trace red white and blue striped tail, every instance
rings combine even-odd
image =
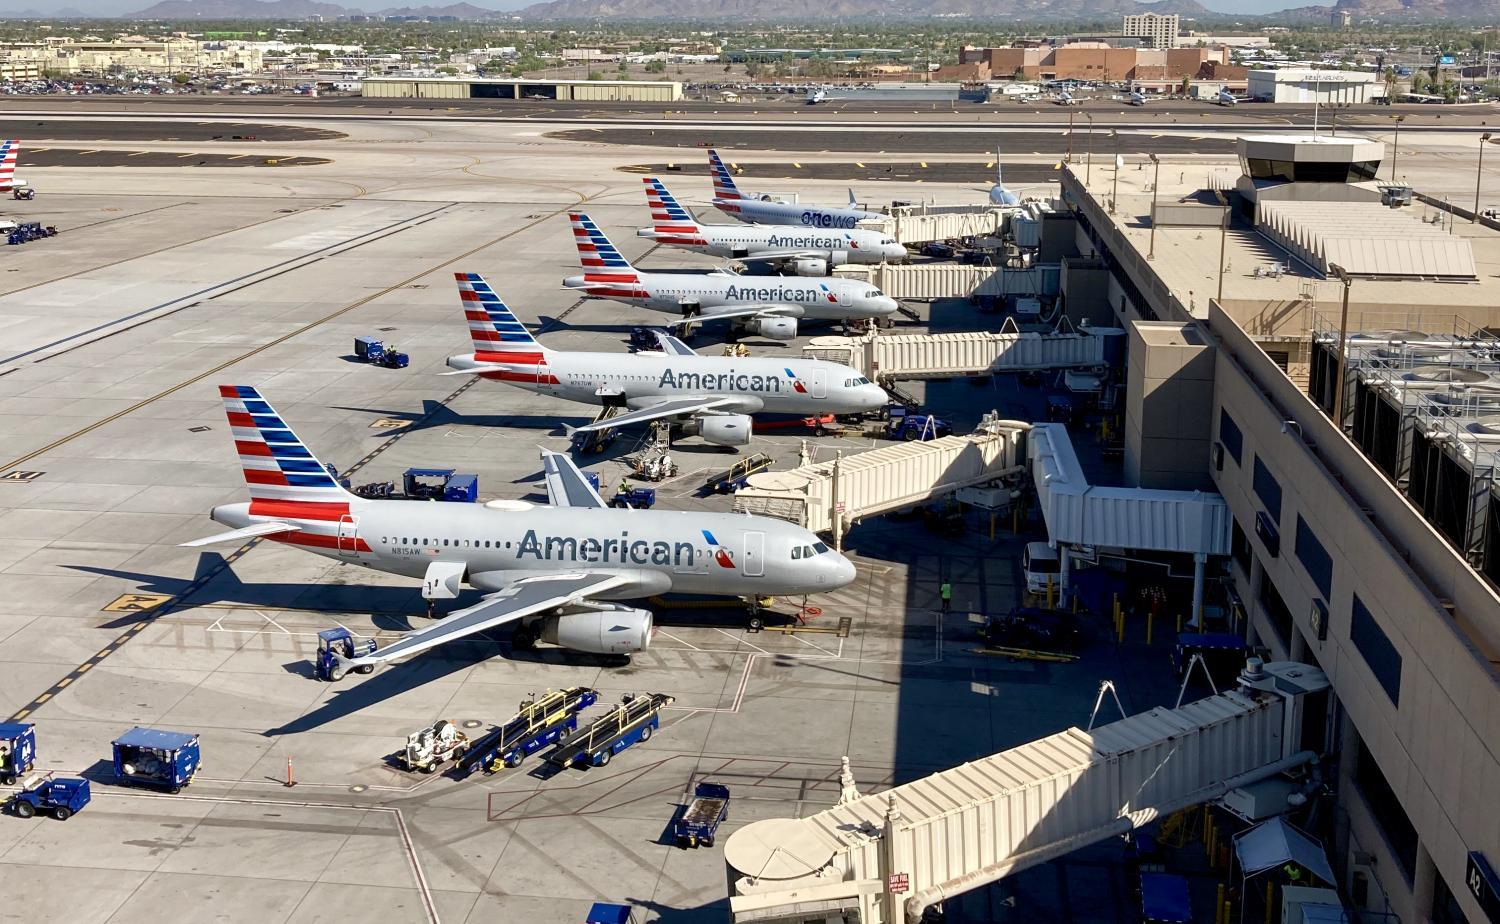
[[[620,282],[639,280],[633,268],[594,221],[583,213],[571,213],[570,218],[581,263],[587,279],[594,280],[597,273],[603,281]]]
[[[656,240],[662,243],[675,244],[703,244],[701,228],[688,210],[680,204],[660,180],[655,177],[642,177],[648,204],[651,211]]]
[[[715,197],[719,200],[738,200],[743,198],[734,181],[731,173],[719,156],[715,149],[708,150]]]
[[[252,501],[249,513],[253,515],[293,520],[336,521],[349,515],[350,501],[357,498],[339,486],[335,479],[253,387],[226,385],[219,389]]]
[[[539,354],[542,348],[525,326],[499,296],[480,273],[454,273],[476,356],[482,361],[486,361],[484,354]]]
[[[14,179],[20,147],[20,141],[15,139],[0,141],[0,186],[8,184]]]

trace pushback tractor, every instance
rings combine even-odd
[[[597,703],[598,691],[584,687],[575,687],[549,692],[522,702],[515,716],[476,741],[456,764],[459,773],[469,773],[476,769],[489,773],[520,766],[527,756],[554,744],[577,731],[579,713]]]
[[[87,780],[79,778],[53,778],[50,773],[29,778],[23,784],[22,791],[13,796],[8,804],[9,810],[18,817],[31,818],[38,814],[48,814],[60,821],[64,821],[83,809],[91,800],[90,784]]]

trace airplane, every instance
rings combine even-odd
[[[1071,92],[1064,90],[1058,93],[1056,97],[1056,102],[1060,105],[1066,106],[1079,105],[1083,105],[1083,100],[1074,97]]]
[[[814,105],[829,101],[836,98],[830,96],[826,88],[814,88],[809,90],[805,100],[806,105]]]
[[[673,591],[738,596],[815,593],[844,586],[855,578],[854,565],[805,529],[785,521],[742,514],[609,508],[567,455],[541,450],[549,505],[499,499],[482,504],[363,499],[343,490],[255,387],[226,385],[219,389],[250,494],[250,502],[215,506],[209,516],[229,531],[182,544],[190,547],[262,537],[377,571],[422,579],[425,599],[455,599],[464,583],[485,593],[479,603],[453,611],[439,623],[412,632],[369,655],[340,661],[343,670],[372,667],[507,624],[514,624],[513,646],[525,650],[540,641],[587,653],[626,655],[649,647],[653,613],[610,601],[633,600]]]
[[[20,140],[13,139],[0,142],[0,194],[8,192],[17,200],[28,200],[36,198],[36,190],[30,187],[27,181],[15,176],[20,146]]]
[[[646,198],[654,222],[653,227],[638,230],[637,235],[682,249],[719,257],[765,262],[789,266],[799,276],[825,276],[833,265],[905,262],[908,257],[907,249],[891,237],[881,232],[856,228],[849,230],[821,230],[811,227],[788,225],[699,224],[688,209],[682,206],[657,177],[643,177]]]
[[[990,204],[1002,206],[1015,206],[1020,204],[1021,200],[1019,195],[1004,186],[1000,151],[997,149],[995,162],[996,170],[996,183],[989,192]]]
[[[783,342],[796,337],[799,320],[842,320],[886,317],[897,312],[897,302],[867,283],[838,277],[820,279],[772,276],[760,277],[743,276],[721,269],[705,273],[655,273],[638,270],[627,261],[592,219],[581,213],[569,214],[584,274],[565,278],[563,285],[590,297],[605,298],[681,316],[684,321],[726,319],[745,331]]]
[[[1214,102],[1218,105],[1232,107],[1241,102],[1251,101],[1252,97],[1238,97],[1232,94],[1226,89],[1219,89]]]
[[[1148,100],[1144,93],[1137,90],[1132,90],[1129,95],[1129,104],[1133,106],[1143,106],[1147,105]]]
[[[455,273],[475,352],[448,357],[449,375],[472,374],[527,390],[588,404],[629,408],[629,412],[595,424],[570,428],[570,432],[591,432],[669,418],[689,423],[688,432],[720,446],[748,445],[752,432],[751,414],[762,412],[807,415],[858,413],[882,408],[891,401],[885,390],[848,366],[820,360],[701,356],[677,338],[657,332],[663,352],[613,353],[557,351],[542,347],[479,273]]]
[[[858,209],[853,191],[849,190],[848,204],[844,208],[779,202],[764,194],[745,193],[738,189],[731,172],[714,149],[709,149],[708,153],[715,194],[711,204],[730,216],[747,223],[787,224],[821,228],[855,229],[859,221],[885,218],[883,214]]]

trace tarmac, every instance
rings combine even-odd
[[[1173,699],[1162,625],[1150,647],[1139,624],[1117,646],[1100,618],[1086,621],[1092,644],[1075,664],[1018,663],[976,653],[971,614],[1004,611],[1020,600],[1019,551],[1040,525],[1024,518],[1018,534],[971,516],[962,537],[942,538],[915,519],[873,518],[847,537],[860,576],[852,586],[806,601],[812,632],[751,632],[742,608],[664,605],[652,646],[625,666],[553,648],[515,653],[503,635],[444,647],[382,671],[327,685],[310,677],[317,631],[338,625],[386,640],[426,623],[416,585],[262,540],[210,552],[177,545],[220,530],[206,513],[246,495],[216,386],[256,384],[314,452],[356,482],[396,480],[407,466],[445,466],[479,474],[482,498],[538,498],[538,448],[565,449],[563,424],[590,419],[594,410],[490,383],[440,378],[446,356],[470,350],[451,273],[482,271],[550,348],[623,351],[630,327],[666,317],[609,302],[578,300],[559,281],[578,268],[565,213],[583,207],[649,268],[710,267],[714,261],[650,246],[630,232],[646,216],[637,177],[619,168],[671,155],[658,148],[550,140],[538,126],[341,122],[342,139],[278,140],[278,150],[331,162],[289,170],[61,167],[28,171],[38,199],[5,204],[7,217],[58,224],[61,235],[7,250],[0,296],[0,714],[38,723],[39,769],[94,780],[94,803],[72,820],[0,818],[0,881],[23,884],[27,922],[284,921],[580,921],[593,900],[632,902],[649,922],[725,921],[725,869],[719,849],[679,850],[666,832],[681,797],[704,778],[729,784],[734,797],[730,825],[821,810],[837,800],[839,759],[848,755],[861,791],[876,790],[1086,721],[1101,680],[1114,679],[1130,712]],[[675,695],[656,737],[606,767],[540,779],[527,768],[465,779],[404,774],[389,759],[410,732],[443,717],[482,732],[533,691],[591,685],[610,703],[629,691]],[[949,921],[1112,922],[1132,915],[1131,881],[1114,845],[1102,845],[949,903]],[[107,764],[110,740],[135,724],[201,733],[206,763],[198,780],[176,797],[115,786]],[[984,411],[1038,420],[1044,392],[1007,380],[914,385],[923,403],[967,431]],[[666,509],[728,509],[727,496],[698,497],[702,478],[734,457],[691,438],[675,448],[682,474],[656,487]],[[769,431],[747,446],[790,468],[805,438],[818,459],[882,446],[878,438]],[[986,329],[993,319],[958,300],[921,306],[912,331]],[[412,356],[405,371],[364,366],[351,357],[353,337],[373,333]],[[892,180],[882,195],[972,202],[975,188]],[[609,483],[621,477],[629,434],[602,456],[579,459]],[[842,184],[808,179],[794,185],[811,200],[842,201]],[[800,345],[750,339],[757,355],[796,355]],[[1092,479],[1115,477],[1079,431]],[[805,602],[781,599],[773,609],[789,625]],[[953,582],[953,612],[940,612],[938,585]],[[707,199],[708,179],[698,174],[686,198]],[[712,327],[695,343],[717,350]]]

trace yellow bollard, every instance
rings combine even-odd
[[[992,512],[989,518],[989,539],[993,541],[996,537],[996,525],[997,515]]]
[[[1012,534],[1019,534],[1019,528],[1018,524],[1019,520],[1019,506],[1012,508]]]
[[[1113,613],[1117,622],[1121,614],[1121,607],[1118,594],[1113,594]]]
[[[1227,924],[1224,918],[1224,912],[1226,904],[1225,899],[1225,886],[1221,882],[1217,887],[1217,896],[1215,902],[1215,908],[1216,914],[1214,924]]]
[[[1050,574],[1047,579],[1046,602],[1047,609],[1054,609],[1054,596],[1055,590],[1052,576]]]
[[[1072,599],[1072,612],[1076,615],[1079,611],[1079,599],[1075,593]]]
[[[1230,901],[1225,900],[1222,907],[1223,915],[1223,924],[1231,924],[1232,916],[1232,905]]]
[[[1182,615],[1179,613],[1176,618],[1176,631],[1179,635],[1182,631]]]
[[[1152,640],[1154,624],[1154,613],[1148,613],[1148,622],[1146,634],[1146,643],[1149,647],[1152,643]]]
[[[1205,843],[1206,857],[1211,867],[1215,867],[1216,853],[1217,828],[1210,819],[1208,826],[1208,831]]]
[[[1265,914],[1265,920],[1266,924],[1272,924],[1274,917],[1274,910],[1273,905],[1275,884],[1273,879],[1268,879],[1266,885]]]

